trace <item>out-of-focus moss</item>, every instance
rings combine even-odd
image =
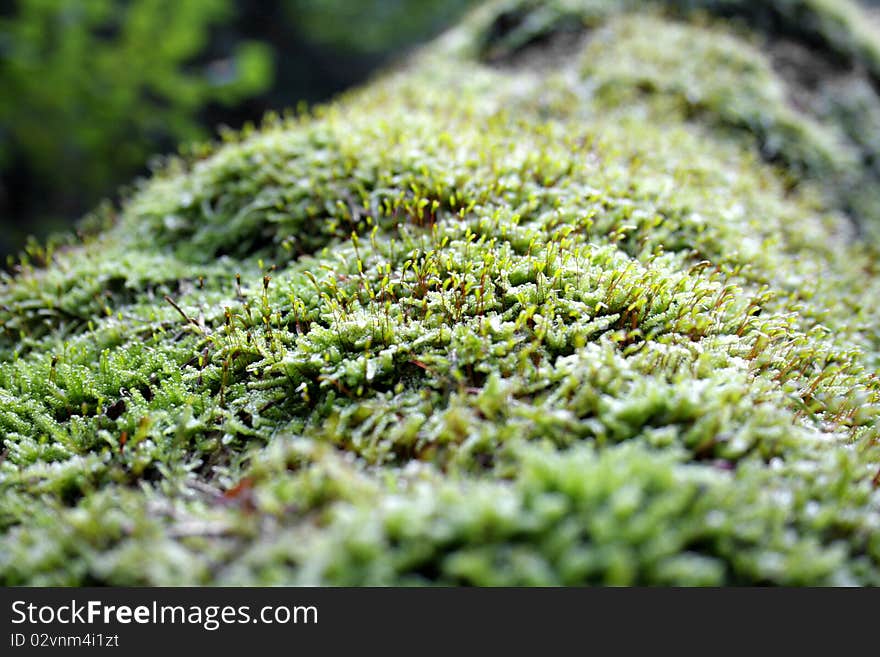
[[[80,243],[32,248],[0,289],[0,578],[4,583],[455,584],[880,584],[880,496],[877,492],[880,342],[876,243],[854,238],[852,191],[870,194],[871,164],[864,156],[878,133],[847,128],[850,119],[869,128],[878,101],[871,86],[873,42],[846,3],[806,2],[831,60],[846,55],[851,83],[863,82],[863,100],[843,112],[798,108],[790,76],[764,45],[799,36],[709,3],[690,8],[584,0],[490,3],[395,72],[307,116],[280,118],[168,165],[115,212],[106,208],[92,217]],[[792,2],[765,3],[780,16],[795,16]]]

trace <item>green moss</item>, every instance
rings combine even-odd
[[[849,2],[813,0],[785,0],[763,3],[746,0],[655,0],[647,4],[622,0],[546,1],[520,0],[503,4],[504,11],[489,16],[478,51],[483,59],[494,63],[528,59],[530,53],[569,34],[560,51],[566,53],[572,35],[594,35],[596,43],[587,50],[583,66],[591,88],[597,86],[607,104],[631,103],[633,94],[649,94],[667,110],[679,111],[685,119],[703,120],[731,129],[742,138],[753,139],[764,160],[783,165],[797,178],[819,182],[829,202],[856,220],[862,229],[876,237],[880,220],[880,171],[877,167],[880,108],[876,90],[880,84],[880,50],[864,16]]]
[[[765,3],[787,27],[704,2],[717,15],[640,10],[628,3],[579,1],[489,4],[411,60],[406,67],[309,115],[277,120],[171,163],[142,184],[118,213],[90,223],[108,226],[54,249],[33,248],[0,287],[0,578],[4,583],[647,584],[880,584],[880,428],[880,342],[876,243],[855,238],[853,193],[872,194],[872,165],[864,154],[880,133],[863,129],[880,104],[870,85],[874,42],[846,3]],[[850,82],[864,81],[862,103],[826,113],[798,108],[791,81],[758,39],[794,38],[794,24],[808,26],[804,43],[823,37],[823,57],[850,62]],[[754,32],[727,19],[746,16]],[[858,214],[870,235],[873,218]]]

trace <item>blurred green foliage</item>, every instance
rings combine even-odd
[[[0,83],[4,91],[0,98],[0,165],[9,166],[12,155],[19,154],[50,193],[67,189],[104,190],[120,169],[128,176],[132,168],[140,166],[159,143],[203,138],[206,132],[197,119],[197,111],[212,100],[229,105],[264,90],[272,81],[272,56],[266,47],[256,42],[238,43],[228,57],[200,65],[195,63],[207,45],[211,24],[231,19],[233,7],[230,0],[140,0],[123,4],[110,0],[19,0],[14,16],[0,19],[3,56]]]

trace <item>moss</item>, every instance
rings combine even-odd
[[[880,584],[879,422],[880,408],[877,253],[870,213],[860,215],[865,237],[855,239],[853,190],[871,197],[872,163],[863,156],[880,133],[851,127],[872,121],[878,102],[871,87],[873,40],[847,3],[797,3],[765,3],[787,28],[729,9],[744,3],[639,9],[622,1],[488,4],[398,70],[308,115],[276,119],[166,164],[118,210],[90,219],[91,230],[57,248],[32,247],[0,285],[0,581],[11,584],[316,584]],[[795,24],[809,27],[804,43],[823,38],[822,61],[852,67],[850,82],[864,81],[862,100],[825,114],[798,108],[790,76],[764,45],[792,39]],[[504,58],[529,42],[528,57]],[[566,53],[555,40],[564,24]]]
[[[864,16],[851,3],[819,0],[784,0],[762,3],[745,0],[655,0],[647,4],[620,0],[586,0],[582,2],[521,0],[508,3],[486,23],[478,51],[484,60],[495,63],[542,61],[534,54],[555,42],[560,43],[557,59],[570,59],[571,47],[596,36],[597,43],[587,51],[584,65],[591,84],[599,86],[607,102],[630,102],[632,94],[647,93],[681,112],[688,119],[703,119],[737,131],[742,138],[753,138],[764,160],[783,164],[798,179],[820,181],[828,201],[854,219],[859,227],[876,236],[880,210],[880,170],[876,168],[880,107],[876,91],[880,83],[880,51]]]

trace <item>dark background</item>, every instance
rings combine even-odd
[[[783,654],[833,653],[841,648],[843,635],[850,646],[876,643],[874,595],[872,590],[731,588],[727,589],[527,588],[248,588],[0,588],[0,637],[5,655],[58,653],[37,648],[6,648],[13,633],[62,636],[95,633],[118,635],[120,649],[98,650],[94,654],[127,655],[183,654],[249,655],[275,648],[290,654],[378,653],[391,656],[419,654],[421,646],[430,645],[436,652],[458,654],[544,654],[555,646],[591,646],[600,654],[705,654],[707,647],[722,645],[738,653],[769,652],[779,645]],[[319,614],[317,624],[228,625],[211,633],[194,625],[13,624],[12,603],[19,600],[39,606],[86,605],[90,599],[109,605],[200,605],[248,605],[255,611],[266,605],[315,605]]]
[[[119,187],[148,172],[148,163],[155,154],[174,153],[180,145],[214,138],[220,125],[240,128],[246,121],[258,122],[266,112],[321,102],[358,83],[456,20],[474,0],[0,0],[0,261],[23,248],[29,234],[44,240],[49,233],[66,229],[104,198],[117,199]]]

